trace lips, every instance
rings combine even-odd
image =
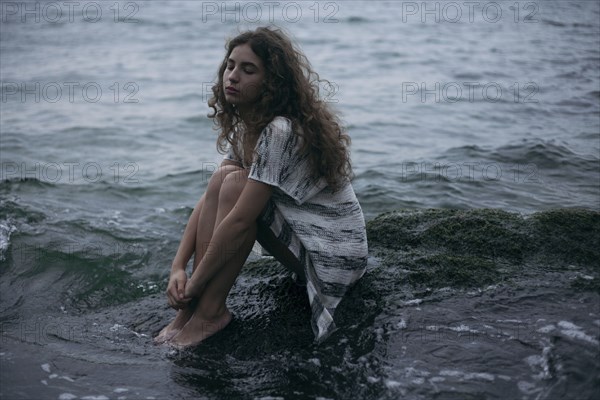
[[[225,88],[225,91],[228,93],[238,93],[239,91],[232,86],[229,86]]]

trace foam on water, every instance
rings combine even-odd
[[[457,332],[464,332],[475,333],[479,333],[479,331],[475,329],[471,329],[469,326],[461,324],[462,325],[460,325],[456,327],[445,327],[448,329]]]
[[[576,339],[582,341],[584,341],[595,346],[599,346],[599,340],[585,333],[582,328],[568,321],[559,321],[558,324],[559,327],[562,328],[560,332],[564,335],[570,338]]]
[[[16,231],[16,226],[9,220],[0,220],[0,261],[5,260],[5,254],[10,244],[10,235]]]
[[[543,333],[549,333],[555,330],[556,328],[556,326],[552,324],[548,324],[550,325],[546,325],[538,329],[538,332]]]

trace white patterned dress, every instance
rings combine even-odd
[[[332,191],[323,178],[313,178],[307,156],[301,156],[299,150],[299,136],[293,133],[290,119],[277,116],[262,132],[257,142],[255,160],[249,168],[249,178],[273,186],[272,196],[259,218],[260,223],[270,227],[275,236],[284,243],[303,265],[307,281],[306,285],[312,312],[312,326],[316,341],[321,342],[336,330],[333,315],[344,294],[365,273],[368,253],[365,222],[361,207],[349,182],[336,192]],[[231,148],[224,158],[240,163]]]

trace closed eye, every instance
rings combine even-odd
[[[253,74],[257,72],[257,68],[256,65],[250,62],[241,62],[241,64],[240,64],[242,68],[244,73],[249,74]],[[235,61],[231,59],[229,59],[227,65],[227,70],[232,71],[235,67]]]

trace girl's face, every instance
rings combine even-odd
[[[227,65],[223,75],[223,83],[226,101],[237,106],[240,112],[248,111],[258,98],[261,92],[265,73],[263,64],[261,60],[252,50],[249,44],[243,44],[235,47],[230,54],[227,60]]]

